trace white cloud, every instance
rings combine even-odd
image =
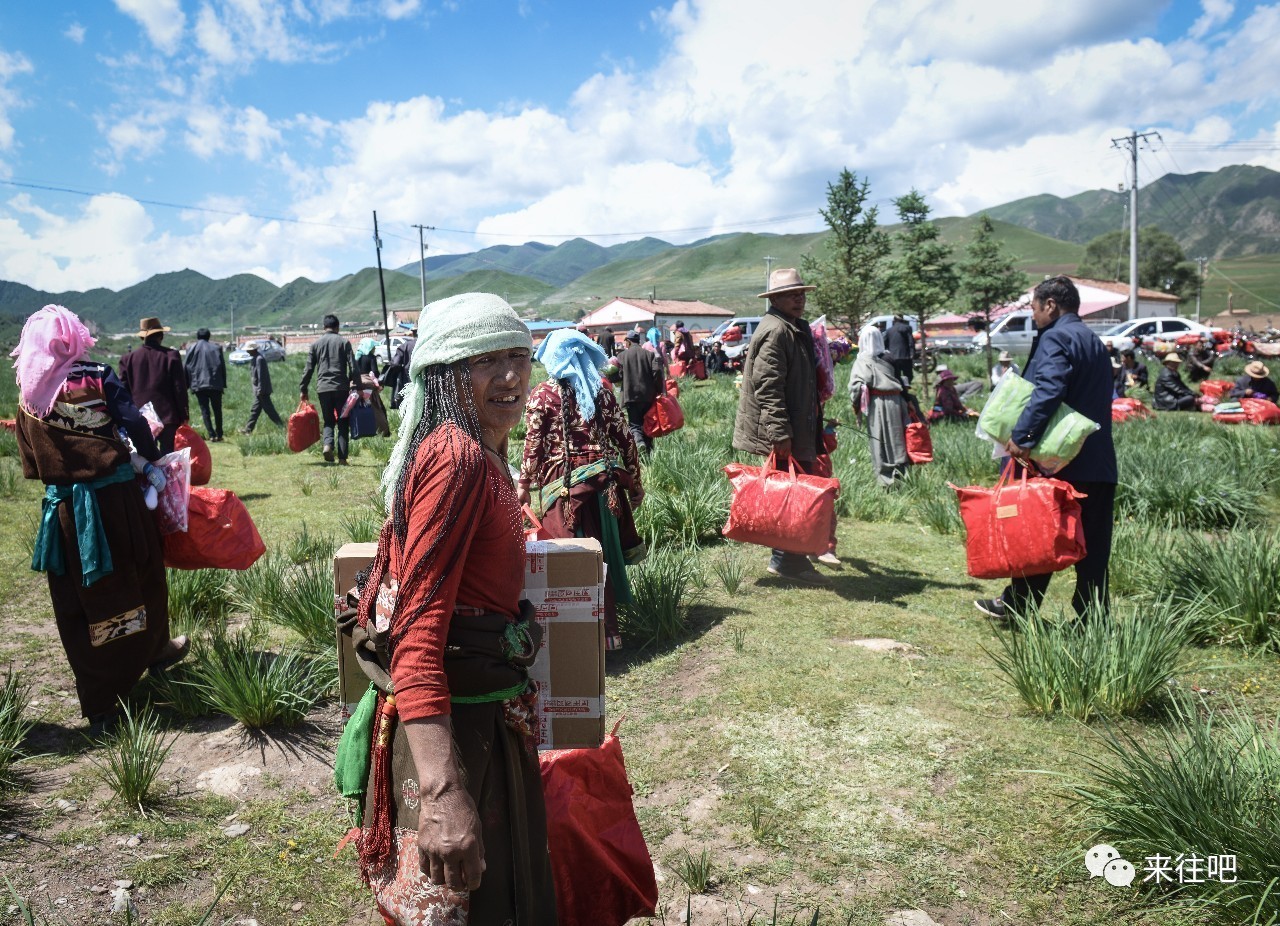
[[[11,111],[23,105],[22,96],[10,85],[14,78],[33,73],[34,69],[30,61],[20,53],[10,53],[0,50],[0,151],[6,151],[13,148],[15,139],[15,131],[9,117]]]
[[[62,34],[76,45],[83,44],[86,36],[86,29],[80,22],[73,22]]]
[[[179,46],[186,21],[179,0],[113,0],[120,11],[134,19],[142,26],[151,42],[161,51],[170,55],[174,54]]]
[[[421,10],[421,0],[381,0],[380,7],[382,14],[387,18],[393,21],[401,20],[412,16]]]
[[[167,137],[166,125],[167,115],[159,112],[143,112],[109,123],[104,130],[111,157],[103,166],[110,173],[114,173],[125,159],[133,158],[144,159],[154,155],[160,150]]]
[[[1212,28],[1228,21],[1234,12],[1234,3],[1230,0],[1202,0],[1202,14],[1196,21],[1189,32],[1190,37],[1197,39],[1204,37]]]
[[[252,106],[239,110],[227,108],[217,109],[206,106],[191,107],[186,115],[187,131],[184,136],[187,147],[198,156],[207,160],[219,155],[235,153],[252,162],[261,161],[267,153],[282,141],[281,131],[273,126],[263,112]]]

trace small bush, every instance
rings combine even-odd
[[[1236,856],[1236,881],[1207,880],[1202,883],[1172,881],[1155,887],[1206,909],[1213,918],[1256,926],[1280,922],[1280,750],[1280,728],[1273,722],[1262,724],[1237,707],[1216,715],[1202,712],[1190,696],[1174,698],[1171,721],[1141,738],[1109,729],[1101,739],[1101,754],[1082,754],[1091,778],[1072,787],[1074,801],[1089,813],[1096,828],[1093,839],[1115,846],[1130,860],[1162,855]]]
[[[297,564],[311,559],[331,560],[335,547],[334,540],[328,535],[312,535],[304,521],[299,532],[292,536],[288,544],[287,556],[290,562]]]
[[[255,618],[292,630],[310,645],[332,646],[334,630],[333,607],[333,577],[330,554],[294,564],[280,554],[269,554],[251,568],[234,575],[232,597],[237,606]]]
[[[330,664],[298,652],[287,651],[277,655],[260,650],[255,639],[249,634],[235,634],[215,641],[207,659],[200,663],[193,674],[193,683],[201,689],[212,706],[251,729],[260,729],[271,725],[290,726],[300,723],[312,707],[325,695],[333,681]]]
[[[35,719],[27,715],[30,698],[30,692],[19,674],[10,667],[0,688],[0,787],[13,787],[16,783],[12,768],[27,757],[23,745],[28,733],[35,723]]]
[[[227,574],[225,570],[211,569],[185,570],[167,569],[169,615],[174,628],[184,631],[200,627],[210,627],[224,622],[231,607],[230,592],[227,585]]]
[[[674,866],[677,875],[688,891],[692,894],[705,894],[713,882],[713,866],[710,851],[704,849],[699,856],[694,856],[686,849],[683,855],[677,859]]]
[[[693,573],[698,568],[695,556],[687,550],[668,546],[652,552],[645,563],[629,572],[633,603],[619,607],[620,628],[623,634],[638,641],[641,646],[661,646],[682,638],[685,633]]]
[[[1050,622],[1035,614],[1025,617],[1011,616],[1012,632],[998,634],[999,652],[988,651],[1000,671],[1010,680],[1030,709],[1041,715],[1061,714],[1085,722],[1098,715],[1132,715],[1165,697],[1168,679],[1173,675],[1189,631],[1186,620],[1175,616],[1166,604],[1120,617],[1104,615],[1092,608],[1086,620]]]
[[[948,496],[936,496],[927,498],[920,502],[916,509],[921,521],[936,533],[944,535],[964,534],[964,524],[959,512],[959,506],[954,495]]]
[[[385,520],[380,504],[375,505],[366,505],[343,514],[340,524],[349,541],[357,543],[372,543],[378,541]]]
[[[146,706],[135,715],[128,705],[123,705],[123,716],[113,732],[105,736],[99,743],[101,755],[91,759],[97,775],[113,792],[113,800],[132,810],[143,813],[158,800],[153,788],[164,761],[177,738],[175,734],[166,742],[156,715]]]
[[[736,595],[740,588],[746,573],[746,566],[742,558],[723,551],[722,553],[711,560],[711,568],[713,572],[720,581],[725,591],[730,595]]]
[[[1280,533],[1260,530],[1239,530],[1216,536],[1204,537],[1192,534],[1183,537],[1169,560],[1167,574],[1176,591],[1176,597],[1187,612],[1197,618],[1200,630],[1199,636],[1280,650]]]
[[[22,479],[20,468],[15,464],[6,459],[0,459],[0,497],[13,498],[18,494],[18,488]]]

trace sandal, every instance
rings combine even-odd
[[[163,649],[160,656],[148,667],[150,672],[155,673],[163,672],[184,659],[190,650],[190,639],[185,635],[181,635],[170,640]]]

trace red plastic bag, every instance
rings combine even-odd
[[[701,359],[697,359],[691,363],[692,374],[696,380],[706,380],[708,376],[706,368],[705,361]]]
[[[316,408],[303,398],[299,403],[296,411],[289,417],[286,428],[287,443],[291,451],[297,453],[305,450],[320,440],[321,433],[320,420]]]
[[[796,472],[795,460],[789,459],[788,471],[777,470],[775,457],[771,454],[763,468],[734,463],[725,466],[733,492],[728,521],[721,532],[728,538],[793,553],[817,555],[827,552],[835,522],[835,501],[841,485],[837,479]]]
[[[1248,398],[1242,398],[1240,402],[1248,421],[1253,424],[1270,425],[1280,424],[1280,406],[1266,399]]]
[[[249,569],[267,550],[245,506],[233,492],[224,489],[192,488],[188,512],[188,527],[186,531],[168,534],[163,537],[165,563],[169,568],[186,569],[214,568],[242,570]]]
[[[684,424],[684,418],[683,413],[676,399],[669,392],[660,395],[644,416],[643,431],[646,436],[653,438],[664,436],[682,428]]]
[[[1011,482],[1012,460],[1006,467],[994,488],[949,486],[957,493],[961,515],[966,527],[966,550],[969,576],[987,579],[1031,576],[1059,571],[1080,561],[1086,553],[1079,501],[1084,496],[1068,483],[1052,478],[1028,478],[1024,468],[1021,480]]]
[[[1211,379],[1200,382],[1199,389],[1201,395],[1217,398],[1224,397],[1234,386],[1233,382],[1222,380],[1215,380]]]
[[[931,436],[927,423],[922,420],[912,407],[909,412],[911,420],[905,430],[905,443],[908,459],[912,464],[921,465],[933,462],[933,450]]]
[[[539,759],[547,816],[548,836],[559,926],[620,926],[633,918],[654,916],[658,893],[652,861],[637,820],[616,727],[598,748],[540,752]]]
[[[672,378],[667,378],[664,383],[664,392],[673,399],[678,399],[680,392],[680,387],[678,381]]]
[[[187,424],[179,425],[175,433],[174,442],[175,451],[186,447],[190,448],[191,461],[190,484],[194,486],[201,486],[210,482],[212,467],[211,454],[207,444],[203,438]]]
[[[1113,399],[1111,411],[1112,422],[1120,422],[1132,419],[1148,419],[1154,417],[1154,414],[1140,399],[1125,397]]]
[[[687,365],[685,362],[678,360],[673,360],[669,365],[669,372],[674,377],[681,377],[685,375],[687,371]]]
[[[1236,412],[1231,412],[1213,413],[1213,421],[1225,424],[1240,424],[1249,422],[1248,416],[1243,410]]]

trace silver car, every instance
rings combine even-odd
[[[261,338],[246,340],[238,349],[231,351],[227,358],[230,363],[238,365],[249,364],[252,358],[248,351],[249,346],[256,345],[260,355],[269,362],[283,361],[286,355],[284,348],[277,340],[269,338]]]

